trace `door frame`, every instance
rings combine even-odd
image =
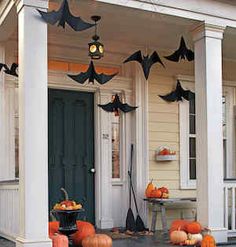
[[[97,104],[102,104],[110,101],[112,93],[122,93],[129,102],[133,97],[134,101],[134,104],[139,106],[134,115],[134,120],[135,127],[131,135],[125,136],[125,140],[126,145],[122,151],[125,156],[128,164],[129,158],[129,151],[131,142],[136,144],[136,150],[134,150],[134,157],[135,177],[134,186],[138,192],[139,202],[141,206],[141,212],[143,219],[147,222],[148,215],[146,206],[142,199],[143,195],[148,179],[148,154],[147,103],[147,84],[145,80],[141,79],[140,74],[137,74],[134,79],[123,77],[115,77],[112,83],[103,85],[102,87],[97,84],[91,84],[81,85],[72,81],[65,72],[57,71],[49,71],[48,88],[54,89],[86,92],[90,92],[94,93],[94,166],[96,170],[94,183],[95,185],[95,223],[98,228],[104,229],[113,227],[112,206],[112,202],[111,198],[112,194],[112,181],[111,177],[112,171],[112,167],[107,165],[112,163],[111,148],[111,133],[106,132],[109,128],[110,114],[97,107]],[[123,191],[128,197],[128,190],[127,181],[124,181],[123,186]],[[124,208],[128,208],[128,199],[124,203]],[[132,87],[124,89],[129,83]],[[137,68],[134,68],[136,73]],[[136,120],[140,121],[138,124]],[[131,121],[130,118],[127,122]]]

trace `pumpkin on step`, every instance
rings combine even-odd
[[[187,240],[187,236],[186,232],[183,231],[179,229],[174,231],[173,230],[170,234],[170,237],[171,243],[176,244],[185,244],[183,243]]]
[[[88,236],[94,235],[95,233],[95,229],[93,225],[91,223],[83,221],[77,221],[76,223],[78,230],[75,234],[72,235],[73,243],[76,246],[80,246],[82,242],[82,240]]]
[[[190,221],[179,219],[178,220],[174,220],[171,224],[170,228],[170,232],[174,231],[175,230],[179,230],[177,229],[185,231],[186,230],[186,226],[189,222]]]
[[[94,234],[96,235],[89,236],[83,239],[82,244],[83,247],[112,247],[112,240],[108,235],[102,234]]]
[[[55,247],[68,247],[69,243],[67,236],[60,234],[55,233],[54,235],[50,236],[50,237],[52,240],[52,246]]]
[[[201,243],[201,247],[216,247],[216,243],[214,237],[208,234],[204,236],[202,241]]]
[[[192,222],[191,222],[187,224],[186,225],[186,231],[189,233],[193,234],[197,234],[201,232],[202,228],[201,224],[196,221]]]
[[[48,223],[48,229],[49,237],[50,237],[56,233],[58,233],[59,226],[59,222],[57,221],[52,221]]]
[[[151,196],[151,193],[154,189],[155,188],[152,182],[152,179],[151,182],[150,181],[146,188],[145,192],[145,196],[148,198],[152,197]]]

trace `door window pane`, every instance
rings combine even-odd
[[[115,116],[114,112],[112,115],[112,178],[120,178],[120,116]]]

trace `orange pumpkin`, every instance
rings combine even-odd
[[[186,232],[182,231],[179,229],[174,231],[173,230],[170,234],[170,237],[171,243],[176,244],[185,244],[183,243],[187,240],[187,236]]]
[[[195,221],[193,222],[191,222],[186,225],[186,231],[189,233],[193,234],[197,234],[201,232],[202,228],[200,224],[201,223],[199,223]]]
[[[69,243],[68,238],[64,235],[55,233],[55,234],[50,237],[52,240],[52,246],[55,247],[68,247]]]
[[[147,186],[145,192],[145,196],[148,198],[152,196],[150,196],[152,191],[153,189],[154,191],[154,186],[152,182],[152,179],[151,181]]]
[[[174,231],[179,229],[180,230],[186,231],[186,225],[190,222],[186,220],[177,219],[179,220],[174,220],[171,224],[170,228],[170,232]]]
[[[94,234],[96,235],[89,236],[83,239],[82,244],[83,247],[112,247],[112,240],[108,235],[102,234]]]
[[[95,233],[95,229],[93,225],[91,223],[83,221],[78,221],[76,222],[78,230],[75,234],[72,235],[73,243],[76,246],[80,246],[82,242],[82,240],[88,236],[94,235]]]
[[[150,196],[152,198],[161,198],[162,197],[162,193],[161,190],[160,190],[155,187],[155,189],[151,191]]]
[[[53,222],[49,222],[48,227],[49,237],[53,236],[55,233],[58,233],[59,226],[59,222],[57,221],[51,221]]]
[[[208,234],[204,236],[202,241],[201,243],[201,247],[216,247],[216,243],[214,237]]]

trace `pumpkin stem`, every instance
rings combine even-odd
[[[67,191],[63,188],[59,189],[63,192],[65,199],[65,200],[69,200],[69,197]]]

